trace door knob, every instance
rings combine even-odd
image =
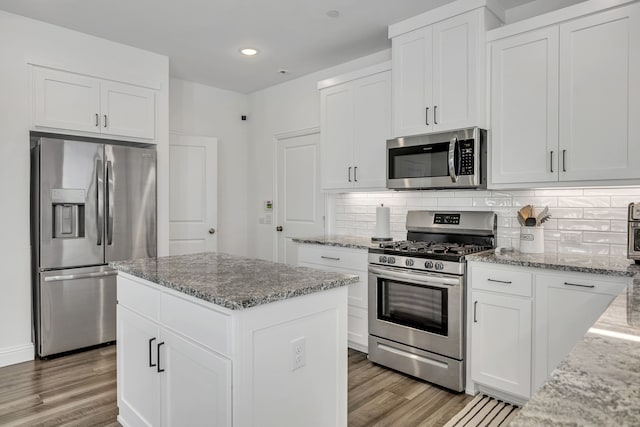
[[[276,229],[276,231],[281,232],[283,231],[283,227],[281,226],[277,226]]]
[[[215,233],[215,229],[214,228],[210,228],[208,231],[209,234],[213,235]]]

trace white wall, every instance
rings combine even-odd
[[[274,173],[275,135],[316,127],[320,126],[320,100],[317,85],[318,81],[389,60],[391,53],[389,49],[381,52],[301,77],[297,79],[249,94],[250,113],[249,118],[250,127],[249,142],[249,162],[250,180],[249,185],[248,230],[250,236],[249,255],[268,260],[274,259],[273,243],[275,224],[259,224],[259,216],[263,213],[262,200],[273,200],[275,177]]]
[[[2,164],[0,171],[0,199],[2,203],[0,222],[2,226],[0,245],[0,366],[34,358],[31,341],[31,321],[29,199],[30,172],[29,155],[29,135],[31,115],[29,61],[100,77],[146,85],[153,85],[161,88],[158,98],[159,115],[158,142],[159,242],[168,241],[168,213],[167,182],[162,175],[167,166],[168,118],[168,58],[80,33],[3,12],[0,12],[0,157]],[[164,251],[168,245],[159,245],[159,250]]]
[[[247,214],[248,196],[248,121],[241,121],[241,116],[248,114],[248,96],[243,94],[176,79],[170,79],[170,131],[190,135],[218,137],[218,222],[217,226],[218,238],[218,251],[241,255],[247,255],[248,238],[247,229],[248,218]]]

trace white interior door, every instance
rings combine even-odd
[[[274,203],[276,215],[276,222],[274,227],[277,262],[297,265],[297,247],[291,238],[316,236],[324,234],[324,196],[320,191],[320,137],[318,129],[278,137],[276,162],[277,180],[276,196]]]
[[[217,138],[209,137],[180,135],[172,133],[170,139],[170,237],[169,250],[171,255],[216,251],[217,245]]]

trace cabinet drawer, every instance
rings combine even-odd
[[[536,276],[536,286],[546,285],[552,287],[576,291],[587,292],[610,295],[611,296],[618,296],[628,282],[628,278],[620,277],[618,281],[611,281],[611,279],[599,279],[590,275],[572,274],[562,274],[554,275],[541,274]]]
[[[492,266],[482,266],[472,265],[470,277],[472,288],[502,293],[527,297],[532,297],[532,276],[530,272],[518,271],[513,269],[501,268]]]
[[[117,282],[117,298],[118,304],[126,307],[140,314],[157,321],[159,317],[160,299],[160,292],[159,290],[128,277],[123,276],[123,273],[118,273]]]
[[[351,249],[322,245],[315,245],[303,244],[299,246],[299,263],[314,264],[335,267],[346,269],[362,271],[367,271],[368,267],[368,252],[363,249]]]
[[[230,356],[231,348],[231,320],[230,316],[210,309],[199,304],[164,292],[161,298],[161,320],[162,324],[187,337],[221,354]]]

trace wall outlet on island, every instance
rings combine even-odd
[[[305,366],[306,361],[305,338],[301,337],[291,341],[292,361],[292,371],[294,371],[304,366]]]

